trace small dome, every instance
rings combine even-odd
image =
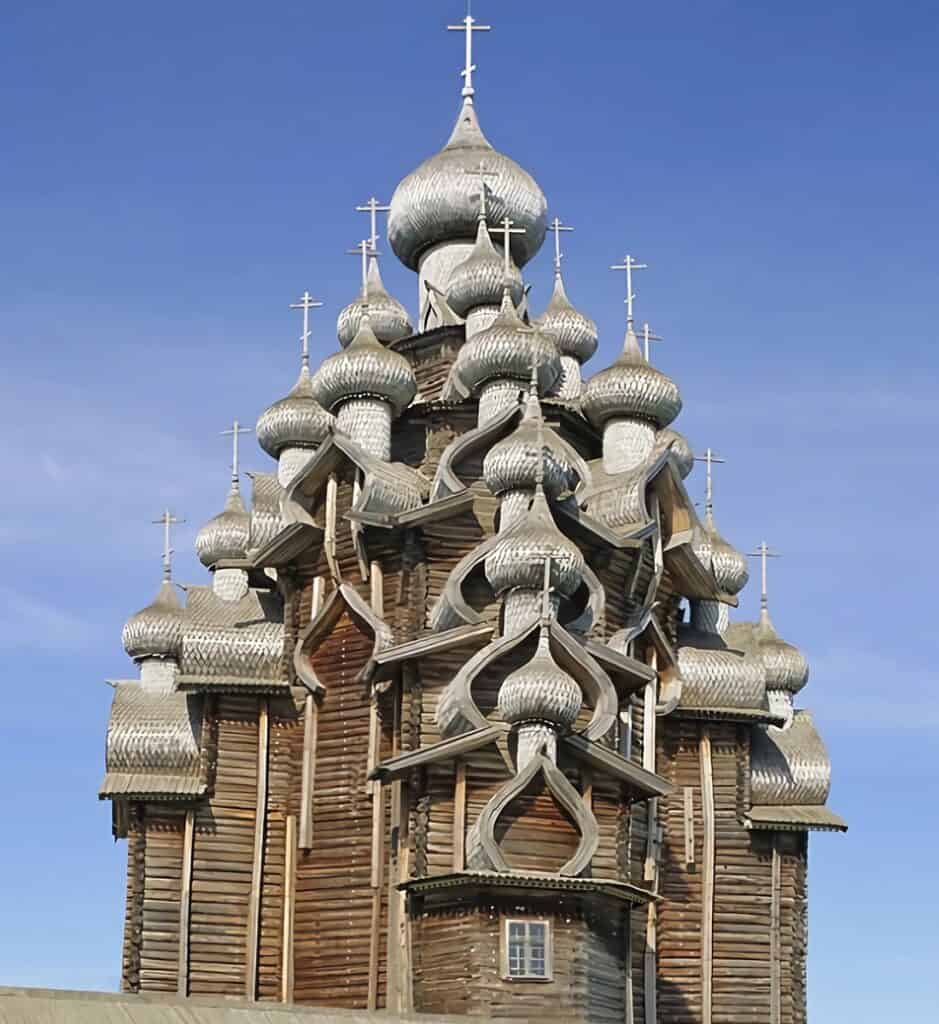
[[[658,433],[657,442],[663,449],[667,448],[675,459],[680,476],[683,480],[689,476],[694,467],[694,453],[684,435],[671,428],[665,428]]]
[[[348,346],[354,339],[360,327],[367,307],[371,328],[376,337],[381,343],[386,344],[408,337],[414,332],[405,307],[387,292],[382,280],[377,260],[373,256],[369,262],[364,293],[340,312],[337,323],[338,339],[343,347]]]
[[[497,543],[485,559],[485,574],[496,595],[500,596],[513,588],[540,590],[543,585],[545,560],[550,559],[550,586],[564,596],[571,596],[580,586],[585,566],[584,557],[577,545],[562,534],[556,526],[543,491],[539,489],[529,510]]]
[[[574,308],[567,297],[562,278],[558,272],[555,277],[554,288],[550,302],[544,313],[535,322],[540,329],[554,339],[561,354],[572,357],[582,364],[591,358],[596,351],[598,343],[598,331],[595,322]]]
[[[767,610],[763,608],[759,623],[754,632],[757,648],[763,662],[767,690],[783,690],[793,694],[798,693],[808,682],[809,668],[807,660],[799,649],[779,637],[772,623]]]
[[[244,557],[248,548],[250,536],[250,516],[246,510],[236,483],[232,484],[223,512],[209,520],[198,532],[195,543],[197,555],[204,566],[209,567],[224,559],[238,559]]]
[[[295,385],[286,397],[275,402],[262,413],[257,422],[256,433],[258,441],[263,450],[276,459],[286,447],[314,447],[324,440],[334,423],[334,418],[322,408],[314,398],[313,386],[308,367],[304,365]]]
[[[551,654],[547,634],[543,632],[534,656],[529,662],[509,675],[501,685],[498,695],[498,706],[504,720],[512,724],[532,722],[544,722],[567,731],[575,722],[582,707],[582,692],[575,680],[558,666]]]
[[[406,266],[417,271],[422,253],[440,243],[474,239],[477,229],[478,202],[474,197],[473,180],[466,172],[478,170],[482,161],[485,165],[490,220],[495,224],[508,216],[525,233],[512,236],[511,244],[512,256],[516,266],[524,266],[539,250],[545,237],[547,205],[544,195],[532,177],[511,159],[495,151],[483,134],[472,102],[465,101],[450,138],[443,150],[428,159],[401,181],[392,197],[388,219],[388,238],[395,253]]]
[[[586,385],[581,401],[582,410],[595,427],[601,428],[608,419],[630,417],[650,421],[660,428],[667,426],[680,412],[682,405],[678,389],[672,380],[649,364],[642,355],[635,333],[630,326],[627,330],[622,353],[611,366],[592,377]]]
[[[499,255],[492,241],[485,221],[481,217],[478,223],[476,241],[467,259],[456,266],[450,276],[447,297],[448,306],[459,316],[464,317],[475,307],[500,305],[504,288],[508,282],[512,302],[517,305],[522,299],[524,292],[521,276],[515,266],[511,267],[507,279],[503,258]]]
[[[559,440],[554,432],[543,425],[541,409],[536,395],[530,392],[522,420],[515,430],[489,450],[483,461],[483,476],[489,490],[497,496],[510,491],[534,491],[541,472],[545,493],[553,500],[573,488],[575,472],[561,445],[554,443]]]
[[[122,643],[127,654],[134,660],[149,658],[178,658],[182,637],[182,625],[184,613],[172,584],[169,580],[164,580],[156,598],[150,605],[133,615],[124,626],[122,633]]]
[[[711,517],[705,527],[709,538],[711,551],[710,566],[720,591],[735,595],[743,589],[749,578],[748,566],[746,556],[736,549],[720,535]]]
[[[530,377],[532,365],[537,365],[539,391],[545,393],[553,386],[561,372],[560,357],[555,342],[537,330],[525,325],[518,315],[508,289],[504,289],[500,313],[488,327],[473,336],[459,350],[453,369],[469,390],[476,390],[488,381],[502,379],[515,379],[526,382]]]
[[[383,346],[376,337],[371,327],[370,316],[365,316],[355,337],[348,347],[324,360],[313,378],[314,395],[324,408],[332,413],[345,399],[371,397],[389,402],[397,416],[411,402],[416,391],[416,381],[410,364],[403,356]]]
[[[705,569],[710,570],[713,550],[713,539],[709,532],[697,521],[692,530],[691,546],[696,557],[701,564]]]

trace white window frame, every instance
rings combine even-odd
[[[553,982],[553,943],[552,922],[546,918],[520,917],[507,917],[503,919],[502,940],[502,969],[503,979],[512,982]],[[530,930],[532,925],[544,927],[544,974],[528,973],[531,938]],[[526,973],[519,974],[511,972],[510,955],[510,934],[513,925],[522,925],[525,930],[524,945],[525,969]]]

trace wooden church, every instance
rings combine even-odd
[[[296,303],[303,317],[301,374],[288,394],[261,413],[255,432],[277,471],[251,476],[250,507],[240,491],[235,423],[233,477],[224,509],[198,532],[197,549],[211,581],[178,587],[171,581],[168,511],[164,581],[154,602],[128,620],[122,640],[140,675],[115,685],[101,794],[113,807],[114,832],[127,844],[123,990],[431,1015],[646,1024],[799,1024],[806,1019],[807,833],[846,827],[825,805],[831,766],[810,714],[794,705],[809,672],[803,655],[778,635],[768,615],[763,547],[763,609],[758,622],[731,621],[749,564],[718,532],[709,500],[702,520],[684,486],[696,458],[672,424],[682,408],[678,386],[649,362],[648,334],[633,324],[633,258],[626,256],[627,324],[620,357],[590,377],[583,368],[597,348],[597,327],[567,299],[560,263],[561,226],[532,175],[488,143],[474,105],[472,41],[482,27],[467,15],[463,99],[449,142],[399,183],[387,210],[388,243],[419,279],[417,320],[384,288],[376,255],[378,201],[370,200],[371,236],[362,246],[362,292],[338,315],[338,350],[310,372],[310,294]],[[540,316],[530,309],[523,273],[551,230],[555,231],[555,291]]]

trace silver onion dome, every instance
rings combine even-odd
[[[543,490],[539,487],[530,508],[522,519],[501,538],[486,557],[484,565],[486,577],[498,597],[515,588],[539,590],[543,587],[544,563],[550,558],[550,586],[564,596],[571,596],[581,584],[585,567],[584,557],[578,546],[561,533],[554,521]]]
[[[250,537],[250,516],[245,508],[237,483],[233,483],[222,512],[208,521],[198,532],[195,543],[197,555],[204,566],[209,567],[213,566],[222,559],[238,559],[244,557],[249,545]]]
[[[287,396],[275,402],[262,413],[257,422],[256,433],[258,441],[263,450],[276,459],[286,447],[313,447],[323,441],[332,427],[335,419],[315,400],[312,381],[308,367],[304,364],[296,383]]]
[[[164,579],[156,598],[152,603],[132,616],[125,625],[122,632],[122,643],[127,654],[134,660],[149,658],[178,658],[182,637],[182,625],[184,613],[172,584],[168,579]]]
[[[513,432],[490,449],[483,460],[483,477],[490,491],[498,496],[508,492],[521,490],[531,492],[535,490],[540,476],[546,493],[552,501],[573,487],[574,469],[560,445],[551,444],[555,434],[541,423],[541,409],[536,395],[530,392],[522,420]]]
[[[535,322],[540,329],[554,339],[561,354],[572,357],[582,364],[591,358],[596,351],[598,343],[598,331],[595,322],[577,310],[571,303],[567,296],[561,276],[558,272],[555,277],[554,287],[551,299],[544,313]]]
[[[768,610],[764,608],[754,634],[758,651],[763,662],[767,690],[783,690],[793,694],[798,693],[808,682],[809,668],[807,660],[798,648],[779,637],[769,616]]]
[[[461,347],[454,364],[454,370],[468,388],[473,390],[492,380],[508,379],[529,380],[533,364],[538,366],[538,390],[544,394],[553,386],[561,372],[560,357],[557,347],[552,339],[525,324],[519,317],[508,288],[504,288],[499,314],[488,327],[476,334]]]
[[[581,401],[582,410],[594,426],[599,428],[611,418],[636,418],[649,421],[661,428],[667,426],[680,412],[682,404],[678,388],[672,380],[648,363],[640,350],[637,338],[630,324],[627,330],[622,353],[612,365],[596,374],[587,382]]]
[[[664,428],[657,436],[657,442],[663,449],[667,448],[676,460],[678,470],[682,479],[687,478],[693,470],[695,460],[693,451],[684,435],[671,428]]]
[[[411,402],[416,391],[416,381],[410,364],[403,356],[383,346],[376,337],[370,323],[370,315],[365,315],[355,337],[348,347],[324,360],[313,378],[314,395],[324,408],[332,413],[343,401],[354,398],[374,398],[388,402],[397,416]]]
[[[749,578],[747,558],[722,537],[710,517],[705,527],[710,544],[710,566],[719,588],[726,593],[735,595],[743,589]]]
[[[377,260],[373,256],[369,262],[364,290],[359,297],[341,311],[337,323],[338,340],[345,347],[353,341],[361,325],[366,309],[369,315],[372,331],[381,343],[386,344],[405,338],[414,332],[406,310],[403,305],[390,295],[383,284]]]
[[[489,222],[495,226],[507,216],[525,233],[512,236],[511,255],[517,266],[523,266],[539,251],[546,233],[547,203],[542,191],[532,177],[510,158],[494,150],[482,132],[472,102],[464,102],[449,140],[442,150],[425,161],[401,181],[392,197],[388,219],[388,238],[395,253],[406,266],[417,271],[422,253],[438,243],[473,239],[476,235],[478,203],[473,197],[466,172],[478,170],[482,160],[487,172]]]
[[[542,632],[535,654],[529,662],[506,677],[498,692],[498,708],[505,721],[512,724],[535,722],[544,722],[566,731],[575,723],[582,706],[582,692],[576,680],[558,666],[551,654],[547,634]]]
[[[450,276],[447,297],[448,306],[459,316],[464,317],[475,307],[500,305],[504,287],[508,284],[512,301],[516,306],[522,299],[524,291],[521,276],[513,265],[507,277],[503,259],[495,248],[484,219],[478,221],[476,241],[467,259],[455,267]]]

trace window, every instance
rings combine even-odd
[[[506,919],[504,934],[505,957],[504,976],[509,979],[522,979],[551,980],[552,971],[549,922],[545,920],[532,920]]]

